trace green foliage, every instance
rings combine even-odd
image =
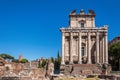
[[[0,54],[0,58],[1,57],[9,61],[14,59],[14,57],[8,54],[4,53],[2,54]]]
[[[1,56],[2,58],[12,62],[21,63],[25,63],[29,61],[27,59],[23,59],[20,61],[17,59],[16,59],[12,56],[8,54],[4,53],[2,54],[0,54],[0,58]]]
[[[29,61],[27,59],[23,59],[20,61],[17,59],[13,59],[12,62],[19,63],[27,63]]]
[[[23,59],[19,62],[22,63],[27,63],[29,61],[27,59]]]
[[[13,59],[12,62],[19,63],[19,60],[17,59]]]
[[[60,68],[60,63],[56,58],[54,64],[54,69],[57,70],[61,69]]]
[[[46,60],[43,60],[42,65],[42,67],[45,67],[46,63]]]
[[[61,62],[61,58],[59,54],[59,51],[58,53],[57,60],[60,64]]]
[[[118,70],[119,65],[120,53],[120,42],[116,43],[118,44],[109,45],[108,49],[109,53],[109,62],[111,65],[113,70]]]
[[[57,60],[56,58],[54,64],[54,69],[56,70],[60,70],[61,58],[59,54],[59,52],[58,52],[57,56]]]
[[[45,68],[47,61],[46,59],[42,59],[41,63],[40,61],[38,67],[39,68]]]

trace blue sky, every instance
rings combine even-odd
[[[30,60],[33,60],[40,57],[50,58],[51,56],[56,57],[57,55],[58,49],[61,53],[61,34],[59,30],[60,27],[67,27],[68,25],[69,18],[68,17],[69,13],[74,9],[76,9],[79,14],[80,9],[84,9],[87,13],[89,9],[93,9],[95,11],[96,15],[96,26],[108,25],[109,27],[108,39],[110,40],[114,38],[115,36],[119,36],[120,34],[119,26],[120,26],[120,1],[118,0],[0,0],[0,53],[7,53],[12,55],[16,58],[18,58],[18,55],[22,54],[24,58],[26,58]]]

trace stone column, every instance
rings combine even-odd
[[[81,60],[81,32],[77,33],[79,34],[79,38],[78,45],[78,63],[81,64],[82,63]]]
[[[85,52],[85,56],[87,56],[87,38],[85,41],[86,43]]]
[[[64,54],[65,50],[64,52],[65,48],[65,34],[66,33],[62,32],[62,59],[61,64],[65,64],[64,58]]]
[[[105,55],[106,59],[105,57],[105,62],[108,63],[108,44],[107,33],[105,33],[105,39],[104,37],[105,41],[105,47],[104,45],[105,49]]]
[[[73,50],[72,52],[73,47],[72,49],[73,43],[73,35],[71,31],[70,33],[70,64],[73,64],[73,54],[72,56],[73,52],[72,54]]]
[[[102,48],[103,52],[102,50],[103,55],[102,53],[103,57],[102,59],[104,60],[102,60],[104,64],[105,63],[104,58],[104,51],[105,53],[104,48],[104,36],[103,34],[102,43]]]
[[[91,39],[90,32],[88,32],[88,52],[87,50],[88,54],[88,64],[91,64]]]
[[[99,32],[96,32],[96,49],[97,59],[97,63],[99,63],[99,56],[100,58],[99,53]]]

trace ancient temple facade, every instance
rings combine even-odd
[[[108,63],[108,41],[107,37],[108,31],[108,26],[106,25],[100,27],[96,27],[95,22],[95,17],[96,15],[94,11],[93,10],[89,10],[88,13],[85,13],[83,9],[82,9],[78,15],[74,9],[69,15],[69,26],[66,28],[60,28],[60,30],[62,34],[62,59],[61,64],[87,64],[104,63]]]

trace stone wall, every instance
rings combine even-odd
[[[38,68],[37,65],[38,67],[38,62],[25,63],[21,64],[23,63],[13,63],[11,62],[4,65],[5,66],[0,66],[0,77],[5,78],[6,76],[6,80],[7,80],[8,77],[13,77],[11,78],[16,77],[20,78],[18,79],[21,80],[32,80],[37,79],[35,80],[39,79],[44,78],[45,74],[45,72],[46,72],[44,68]],[[3,78],[2,80],[4,80]],[[12,80],[14,80],[13,78]],[[16,78],[15,80],[17,80]]]

